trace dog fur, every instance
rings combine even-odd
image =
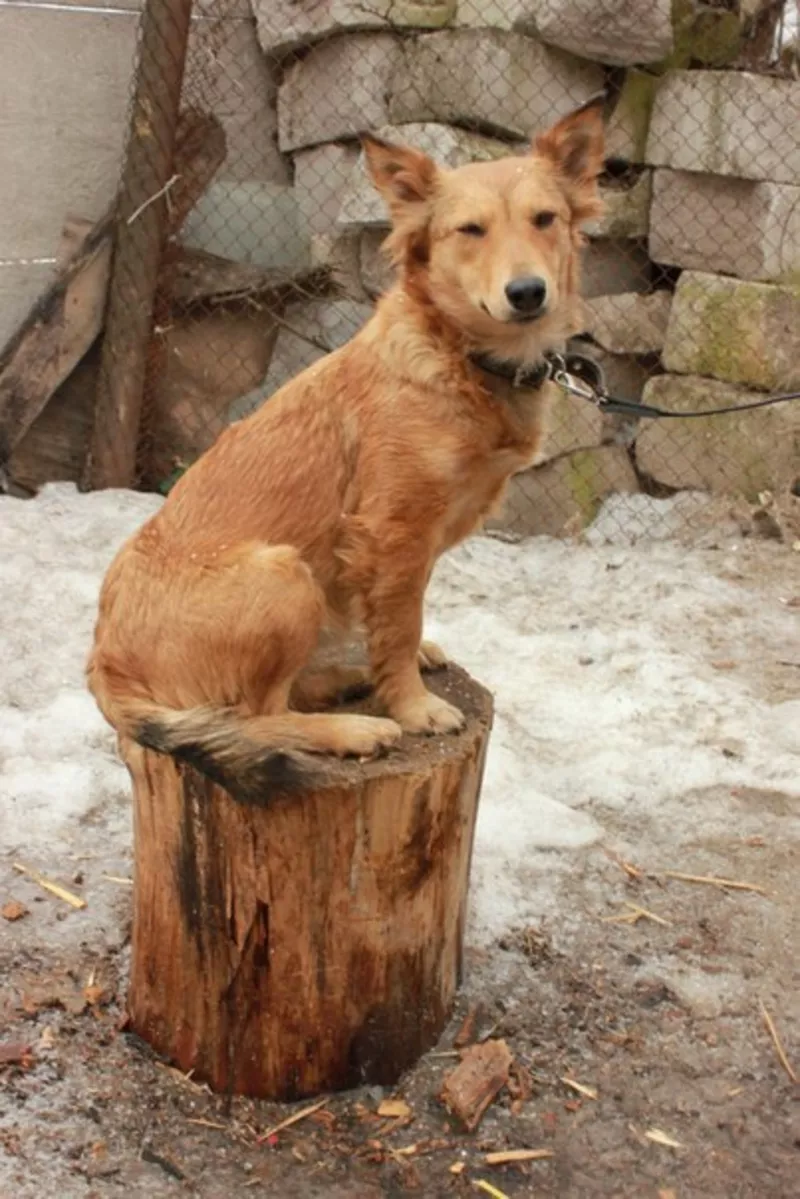
[[[600,212],[596,181],[603,162],[602,102],[598,97],[534,140],[530,154],[443,171],[420,151],[363,137],[371,177],[389,207],[393,225],[386,247],[397,269],[397,282],[380,300],[370,321],[347,345],[303,371],[249,418],[230,427],[175,485],[159,512],[120,549],[104,580],[87,682],[102,712],[122,737],[193,763],[235,794],[256,796],[290,790],[308,781],[318,754],[371,756],[411,733],[448,733],[463,726],[463,714],[425,688],[420,669],[443,664],[441,650],[421,641],[424,591],[438,556],[472,532],[497,507],[509,478],[536,460],[551,384],[532,392],[514,389],[473,363],[475,353],[532,365],[580,330],[579,263],[581,224]],[[321,639],[350,634],[364,630],[371,671],[314,665]],[[320,711],[340,690],[370,681],[387,718]],[[534,319],[519,319],[504,290],[510,281],[534,276],[546,286],[546,304]]]

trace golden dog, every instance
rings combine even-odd
[[[444,662],[440,650],[421,641],[424,592],[437,557],[477,528],[500,500],[509,477],[533,463],[542,434],[550,383],[529,389],[507,382],[519,366],[533,367],[580,329],[579,269],[580,225],[601,211],[596,182],[603,163],[602,97],[597,97],[535,139],[530,154],[443,171],[420,151],[363,137],[371,178],[389,207],[393,226],[386,246],[397,269],[397,282],[380,300],[370,321],[347,345],[305,370],[247,419],[230,427],[176,485],[157,514],[122,547],[105,577],[87,680],[100,709],[121,736],[194,764],[237,794],[288,790],[307,779],[312,754],[370,755],[394,743],[403,733],[446,733],[462,727],[462,713],[426,689],[420,670]],[[347,687],[367,681],[365,670],[314,667],[323,632],[364,631],[372,681],[387,718],[316,711]]]

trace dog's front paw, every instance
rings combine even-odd
[[[444,669],[447,665],[448,661],[446,654],[435,642],[423,640],[420,645],[418,653],[418,660],[419,668],[424,671],[432,671]]]
[[[393,708],[392,715],[406,732],[428,734],[456,732],[464,727],[465,718],[459,709],[432,693],[426,692],[425,694]]]

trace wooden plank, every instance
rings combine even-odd
[[[47,289],[0,354],[0,468],[6,464],[12,451],[58,387],[76,366],[99,334],[102,324],[111,260],[111,219],[106,216],[93,227],[78,253]]]

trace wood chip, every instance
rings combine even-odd
[[[445,1078],[440,1097],[450,1112],[461,1120],[468,1131],[473,1131],[477,1128],[484,1113],[508,1081],[513,1058],[505,1040],[489,1040],[464,1050],[460,1064]]]
[[[324,1106],[330,1101],[327,1097],[322,1100],[299,1111],[291,1115],[267,1130],[257,1138],[257,1142],[261,1143],[280,1132],[304,1119]]]
[[[12,865],[14,870],[30,878],[41,887],[70,905],[77,909],[84,909],[88,906],[86,900],[69,891],[59,884],[47,879],[35,871],[15,861]]]
[[[549,1159],[554,1156],[554,1150],[544,1149],[522,1149],[487,1153],[484,1160],[487,1165],[500,1165],[514,1163]]]
[[[509,1197],[505,1192],[501,1191],[486,1180],[480,1179],[474,1181],[474,1186],[478,1189],[489,1195],[494,1199],[509,1199]]]
[[[476,1038],[476,1028],[479,1011],[479,1006],[476,1004],[471,1006],[454,1038],[453,1045],[455,1049],[461,1049],[474,1042]]]
[[[464,1172],[465,1167],[465,1163],[458,1161],[449,1166],[449,1172],[454,1175],[459,1175]]]
[[[384,1099],[379,1105],[377,1111],[378,1116],[385,1118],[400,1119],[406,1118],[412,1116],[412,1110],[404,1100],[400,1099]]]
[[[133,886],[134,882],[132,878],[122,876],[118,876],[110,874],[103,874],[102,877],[108,881],[110,881],[120,885]]]
[[[643,1136],[652,1142],[666,1147],[675,1148],[682,1148],[682,1144],[659,1129],[654,1128],[645,1131]]]
[[[33,1064],[33,1054],[31,1045],[26,1042],[7,1042],[0,1045],[0,1067],[8,1065],[18,1065],[28,1068]]]
[[[694,884],[712,885],[722,889],[738,890],[757,893],[763,895],[768,895],[767,890],[759,885],[715,876],[704,876],[675,871],[662,871],[663,877]]]
[[[0,915],[8,921],[13,922],[18,920],[30,913],[25,905],[19,901],[15,900],[9,900],[0,910]]]
[[[598,1099],[598,1093],[596,1089],[590,1087],[580,1083],[566,1076],[561,1078],[562,1083],[583,1096],[595,1101]]]
[[[779,1060],[783,1068],[790,1080],[795,1086],[798,1082],[798,1077],[787,1057],[774,1023],[762,1000],[759,1000],[760,1009],[763,1021],[766,1027],[774,1046]]]

